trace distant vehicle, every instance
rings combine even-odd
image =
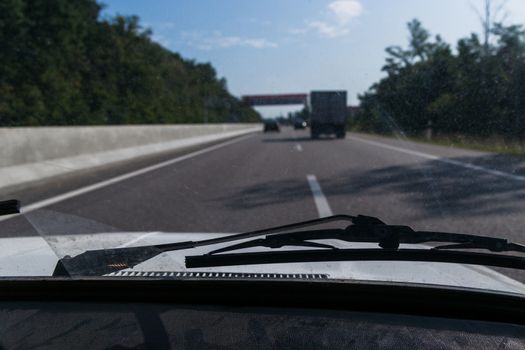
[[[280,128],[279,125],[276,120],[272,119],[266,119],[264,122],[264,132],[272,132],[270,131],[276,132],[280,132]]]
[[[307,126],[307,122],[301,118],[295,118],[294,123],[294,129],[305,129]]]
[[[347,95],[346,91],[311,91],[310,96],[309,107],[311,115],[311,138],[317,138],[322,134],[334,134],[338,138],[344,138],[346,134]]]

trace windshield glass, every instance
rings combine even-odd
[[[410,1],[323,0],[309,1],[219,1],[11,0],[0,3],[0,200],[17,199],[21,204],[21,214],[0,215],[0,276],[51,276],[59,259],[88,251],[210,239],[342,214],[373,216],[390,225],[406,225],[416,230],[476,234],[523,244],[525,172],[525,5],[521,0]],[[468,265],[463,260],[402,262],[382,261],[319,261],[187,268],[185,258],[250,240],[244,240],[166,252],[161,250],[149,259],[120,267],[144,271],[321,274],[328,278],[433,283],[525,293],[525,272],[519,269]],[[327,249],[380,248],[380,241],[343,241],[329,237],[315,240],[318,244],[284,244],[280,247],[256,246],[227,252],[233,253]],[[345,229],[349,222],[331,222],[307,230]],[[415,245],[401,242],[401,249],[425,249],[437,243],[424,241]],[[69,266],[71,275],[80,276],[83,272]],[[499,251],[471,245],[493,255]],[[498,253],[520,255],[510,250]]]

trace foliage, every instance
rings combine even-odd
[[[252,108],[245,106],[228,92],[225,79],[217,79],[216,70],[209,64],[183,59],[179,54],[171,52],[151,40],[151,31],[141,27],[138,18],[119,16],[104,20],[99,19],[101,7],[95,0],[1,0],[0,5],[0,126],[121,124],[146,123],[181,123],[255,121],[259,120],[259,116]]]
[[[525,133],[525,30],[519,25],[506,26],[496,23],[492,26],[491,35],[495,40],[486,47],[476,34],[459,40],[454,51],[438,36],[432,39],[430,35],[416,19],[408,23],[409,37],[409,45],[407,49],[396,46],[385,49],[388,55],[383,70],[387,75],[359,97],[361,105],[360,113],[352,120],[352,126],[356,129],[378,132],[384,132],[398,128],[409,134],[418,135],[431,125],[435,133],[444,135],[449,134],[461,134],[475,136],[499,135],[508,138],[523,138]]]

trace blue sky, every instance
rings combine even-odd
[[[164,46],[183,55],[201,62],[210,62],[218,70],[218,75],[227,79],[229,90],[236,95],[263,93],[285,93],[306,92],[317,89],[343,89],[348,91],[350,104],[357,104],[357,94],[364,92],[374,82],[382,77],[381,69],[385,58],[384,48],[391,45],[406,45],[407,37],[406,22],[417,17],[433,35],[438,34],[454,46],[457,40],[471,33],[480,31],[480,25],[474,8],[481,8],[483,0],[269,0],[262,1],[248,0],[101,0],[106,6],[103,15],[110,16],[115,14],[138,15],[143,25],[153,30],[153,38]],[[507,0],[501,15],[507,23],[525,23],[525,0]],[[297,107],[265,107],[259,109],[265,117],[286,112]]]

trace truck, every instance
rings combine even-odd
[[[344,138],[346,134],[347,104],[347,91],[313,91],[310,93],[309,100],[311,138],[317,138],[322,134],[329,135],[334,134],[338,138]]]

